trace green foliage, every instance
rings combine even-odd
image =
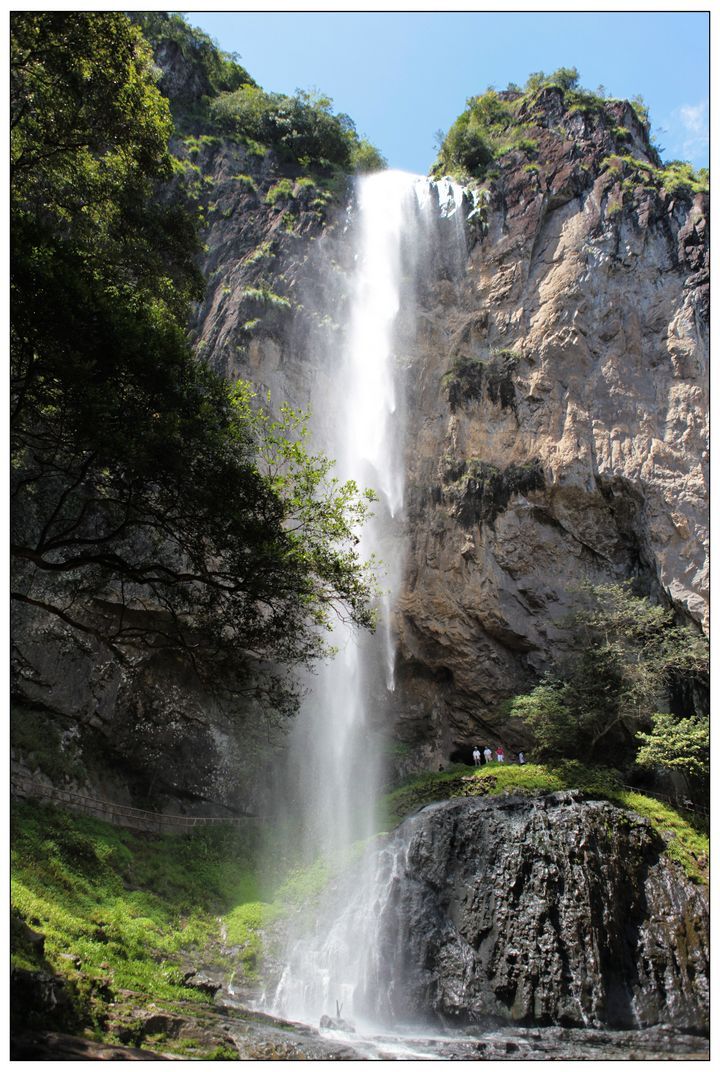
[[[221,92],[232,91],[243,85],[256,85],[245,69],[239,64],[237,55],[223,52],[211,38],[200,30],[191,26],[181,15],[165,12],[133,12],[130,17],[138,26],[154,50],[171,45],[176,47],[186,64],[193,69],[196,77],[187,80],[188,88],[182,93],[180,103],[187,103],[198,93],[202,96],[211,96]]]
[[[360,174],[373,172],[387,168],[387,160],[367,139],[357,139],[351,149],[350,163],[352,171]]]
[[[265,197],[265,203],[271,206],[275,206],[279,200],[290,201],[293,197],[294,184],[290,179],[282,178],[275,183],[268,191]]]
[[[264,241],[245,258],[244,265],[249,265],[256,264],[262,261],[271,260],[275,255],[272,249],[272,243],[269,241]]]
[[[672,161],[659,167],[627,154],[614,154],[601,161],[601,168],[609,178],[622,181],[623,195],[631,195],[638,186],[644,186],[659,190],[663,189],[673,197],[689,200],[697,193],[705,193],[709,191],[709,174],[707,169],[694,170],[690,164],[677,161]]]
[[[644,126],[649,126],[649,114],[647,106],[642,96],[638,94],[633,97],[630,102],[634,112],[639,122]]]
[[[515,125],[513,109],[510,104],[502,100],[495,91],[489,90],[485,95],[469,98],[466,109],[452,125],[444,140],[437,160],[432,170],[434,175],[451,174],[482,179],[485,175],[490,164],[509,147],[509,139],[522,136],[523,132]]]
[[[561,682],[548,681],[535,687],[530,694],[516,696],[508,703],[508,714],[523,721],[532,734],[537,755],[557,760],[574,752],[577,733],[576,717],[571,709],[572,698],[568,686]]]
[[[431,172],[436,175],[453,174],[463,179],[475,178],[482,180],[490,177],[491,165],[505,154],[516,150],[532,157],[537,153],[538,143],[530,134],[538,95],[549,88],[559,89],[562,93],[569,113],[578,112],[588,113],[602,109],[602,99],[578,87],[578,71],[574,68],[560,68],[548,77],[542,72],[531,74],[523,91],[513,85],[501,94],[490,88],[484,95],[468,98],[466,110],[458,118],[445,136],[440,133],[440,152]]]
[[[268,287],[263,286],[261,287],[248,287],[243,290],[243,296],[247,299],[271,306],[287,309],[291,308],[291,302],[287,299],[271,291]]]
[[[556,680],[539,684],[530,694],[512,699],[508,710],[524,720],[533,733],[539,756],[593,757],[607,748],[628,750],[637,729],[648,722],[670,686],[707,672],[707,645],[704,637],[692,628],[673,625],[673,612],[631,594],[627,585],[585,586],[580,595],[581,601],[568,623],[575,635],[577,655],[558,671]]]
[[[664,164],[659,170],[658,178],[661,186],[672,196],[677,197],[688,198],[697,193],[709,193],[709,173],[707,169],[701,168],[696,172],[689,163],[678,161],[672,161]]]
[[[676,718],[668,713],[655,713],[652,717],[652,729],[649,733],[637,732],[636,739],[642,743],[635,760],[639,766],[679,771],[691,779],[705,779],[709,775],[710,739],[709,718]]]
[[[279,915],[279,906],[257,901],[240,904],[224,917],[228,945],[238,948],[238,956],[243,978],[249,981],[257,981],[264,947],[264,934]]]
[[[556,792],[563,789],[579,789],[591,799],[606,799],[647,819],[664,840],[667,854],[679,864],[693,881],[706,882],[709,846],[707,835],[694,827],[673,808],[646,795],[623,787],[616,771],[604,767],[588,766],[578,761],[566,761],[550,765],[528,763],[523,765],[491,763],[480,767],[460,767],[447,772],[426,774],[414,779],[387,795],[383,801],[385,822],[388,827],[396,825],[415,810],[428,804],[456,797],[515,794],[532,795]]]
[[[123,659],[130,648],[162,646],[174,650],[208,684],[236,691],[254,689],[276,707],[292,703],[279,674],[256,673],[260,664],[294,666],[324,654],[329,606],[345,604],[349,617],[370,625],[371,580],[356,552],[356,527],[367,514],[367,500],[355,486],[332,484],[329,463],[273,432],[275,459],[255,456],[260,429],[270,430],[244,388],[233,389],[192,355],[185,333],[190,304],[200,296],[196,210],[177,187],[167,147],[171,119],[155,84],[151,56],[138,31],[123,14],[21,13],[13,17],[12,66],[12,325],[13,599],[56,615],[67,625],[98,638]],[[287,309],[287,299],[258,287],[262,302]],[[268,467],[295,473],[286,486],[270,475]],[[302,440],[301,422],[289,417],[287,427]],[[154,613],[136,616],[149,603]]]
[[[532,73],[528,77],[525,87],[525,92],[536,93],[549,87],[555,87],[565,91],[577,90],[579,83],[579,74],[576,68],[569,68],[561,67],[550,75],[546,75],[543,71]]]
[[[222,952],[221,913],[230,921],[238,917],[247,902],[248,914],[259,893],[254,864],[257,841],[255,827],[206,827],[186,835],[160,837],[138,834],[37,804],[19,803],[13,809],[11,828],[13,915],[11,933],[13,966],[52,971],[65,977],[75,992],[81,1021],[102,1026],[104,1005],[118,998],[118,990],[128,989],[154,999],[183,1000],[191,994],[181,983],[189,959],[208,956],[229,973],[238,967]],[[22,919],[45,936],[45,958],[38,958],[37,947],[29,943]],[[240,950],[240,968],[252,978],[250,950]],[[209,1000],[193,990],[194,1000]],[[228,924],[231,940],[239,937]]]
[[[309,169],[370,170],[382,165],[382,158],[366,141],[360,140],[348,115],[333,113],[331,100],[323,95],[299,91],[293,96],[266,92],[254,85],[243,85],[231,92],[221,94],[211,102],[211,115],[218,130],[273,149],[282,162],[298,162]]]
[[[256,184],[252,177],[245,174],[238,174],[233,176],[232,175],[233,180],[239,183],[243,188],[250,190],[255,193],[258,189]]]
[[[533,158],[539,146],[530,133],[538,120],[543,126],[546,116],[543,95],[552,90],[560,93],[566,115],[600,116],[605,114],[618,143],[632,140],[628,128],[614,125],[603,86],[592,92],[580,86],[577,69],[563,67],[548,75],[541,71],[530,75],[523,89],[513,84],[500,94],[491,88],[484,94],[468,99],[466,109],[457,119],[445,136],[441,130],[436,136],[439,143],[439,155],[432,169],[434,175],[452,174],[464,181],[492,179],[494,163],[509,152],[519,151]],[[690,165],[673,162],[662,168],[648,166],[660,183],[675,196],[686,196],[707,188],[707,175],[695,174]],[[636,97],[631,103],[640,124],[649,128],[648,112],[641,99]],[[523,169],[531,173],[538,169],[532,160]]]
[[[625,789],[620,789],[608,798],[649,820],[652,826],[663,838],[667,855],[680,865],[690,879],[695,882],[704,884],[708,883],[709,843],[707,834],[696,827],[669,805],[641,793]]]

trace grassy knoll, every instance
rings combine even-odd
[[[507,765],[494,762],[481,767],[458,767],[446,772],[428,773],[411,780],[388,795],[384,802],[384,824],[389,829],[422,805],[454,797],[496,795],[515,793],[531,795],[567,789],[578,789],[593,797],[609,800],[648,819],[665,841],[668,855],[679,863],[693,881],[707,882],[708,836],[670,806],[642,793],[622,788],[618,774],[610,769],[586,767],[577,762],[568,762],[551,767],[537,764]]]

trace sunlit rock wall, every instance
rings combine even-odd
[[[502,169],[474,234],[463,285],[446,284],[422,294],[418,337],[408,381],[408,511],[409,567],[396,621],[406,686],[398,733],[409,742],[428,734],[440,760],[463,742],[498,733],[497,702],[528,685],[574,642],[562,625],[578,585],[639,577],[644,592],[671,602],[685,619],[707,625],[707,305],[708,299],[706,199],[682,200],[639,185],[623,200],[622,184],[599,162],[611,145],[601,117],[589,122],[576,115],[572,140],[539,128],[538,168],[532,172],[511,159]],[[645,160],[648,143],[635,123],[630,152]],[[506,744],[523,743],[507,725],[498,731]],[[632,126],[631,109],[618,103],[616,118]]]

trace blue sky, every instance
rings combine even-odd
[[[447,129],[463,109],[467,98],[493,85],[500,90],[512,81],[523,84],[530,72],[577,66],[583,86],[593,90],[602,83],[610,96],[630,98],[640,93],[648,106],[655,139],[665,159],[687,159],[696,167],[708,165],[708,104],[709,98],[708,15],[702,12],[335,12],[185,12],[188,21],[213,36],[224,50],[237,52],[253,78],[266,90],[284,93],[315,88],[333,98],[335,109],[350,114],[358,130],[382,151],[391,167],[426,174],[435,157],[435,132]]]

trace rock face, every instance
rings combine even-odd
[[[524,743],[513,727],[498,722],[498,702],[533,685],[540,674],[574,647],[564,623],[578,585],[636,579],[644,592],[673,605],[683,619],[707,625],[707,359],[708,257],[705,195],[670,195],[657,183],[627,176],[617,154],[654,168],[659,161],[630,105],[615,101],[590,116],[567,113],[558,90],[545,90],[529,131],[538,146],[532,165],[520,151],[502,158],[495,177],[473,211],[466,201],[467,260],[458,266],[441,243],[423,250],[414,305],[406,304],[398,320],[396,349],[405,391],[407,570],[394,621],[398,658],[398,687],[394,696],[395,734],[408,748],[408,768],[443,762],[475,737],[496,737],[513,747]],[[216,211],[209,231],[208,296],[197,317],[198,344],[211,365],[228,375],[250,377],[277,400],[313,406],[313,426],[322,442],[334,416],[322,405],[342,336],[349,251],[342,205],[319,220],[303,186],[263,209],[275,181],[271,163],[234,159],[244,149],[207,149],[207,165],[215,177]],[[259,279],[286,302],[258,310],[252,303]],[[230,180],[240,164],[251,169],[256,191]]]
[[[578,585],[636,578],[644,591],[672,605],[685,620],[707,624],[707,394],[708,244],[705,195],[674,195],[613,163],[615,153],[654,167],[657,158],[630,105],[612,101],[591,115],[569,113],[558,90],[546,89],[528,122],[537,148],[532,160],[518,150],[505,156],[474,208],[465,201],[467,256],[459,266],[441,245],[425,250],[414,303],[408,302],[398,322],[397,353],[405,390],[404,417],[406,443],[405,576],[395,615],[397,679],[392,716],[406,771],[436,766],[481,739],[522,748],[522,734],[497,716],[500,700],[531,687],[551,664],[573,649],[574,639],[563,625]],[[191,328],[198,354],[223,375],[248,378],[273,400],[301,408],[324,396],[343,331],[351,248],[345,237],[351,192],[235,141],[206,137],[177,143],[176,151],[197,179],[207,216],[205,270],[208,291]],[[257,712],[224,707],[176,677],[176,668],[149,659],[125,668],[35,612],[19,621],[18,697],[62,719],[88,727],[116,750],[132,803],[159,789],[173,808],[179,799],[253,807],[256,750],[244,748]],[[202,92],[176,57],[165,56],[167,86],[182,97]],[[315,403],[312,425],[322,446],[334,413]]]
[[[371,990],[364,996],[372,1015],[391,1022],[491,1023],[498,1021],[522,1024],[633,1028],[663,1024],[694,1033],[708,1029],[708,926],[706,893],[661,855],[662,843],[646,821],[602,801],[584,801],[577,792],[561,792],[542,798],[463,799],[430,806],[404,822],[382,851],[387,881],[377,920],[377,953],[384,978],[393,980],[386,990]]]
[[[422,294],[418,337],[408,378],[408,508],[409,569],[397,619],[406,688],[399,735],[412,739],[419,710],[439,709],[438,752],[447,755],[460,740],[498,731],[491,712],[500,699],[526,686],[574,643],[562,626],[578,585],[639,577],[647,592],[672,603],[685,618],[707,623],[707,251],[704,195],[679,199],[640,183],[625,193],[618,175],[600,163],[614,149],[607,117],[563,117],[556,91],[547,91],[546,126],[535,128],[539,154],[531,172],[517,158],[504,163],[490,193],[483,226],[470,251],[464,280]],[[629,153],[642,162],[653,154],[628,105],[607,106],[633,131]]]

